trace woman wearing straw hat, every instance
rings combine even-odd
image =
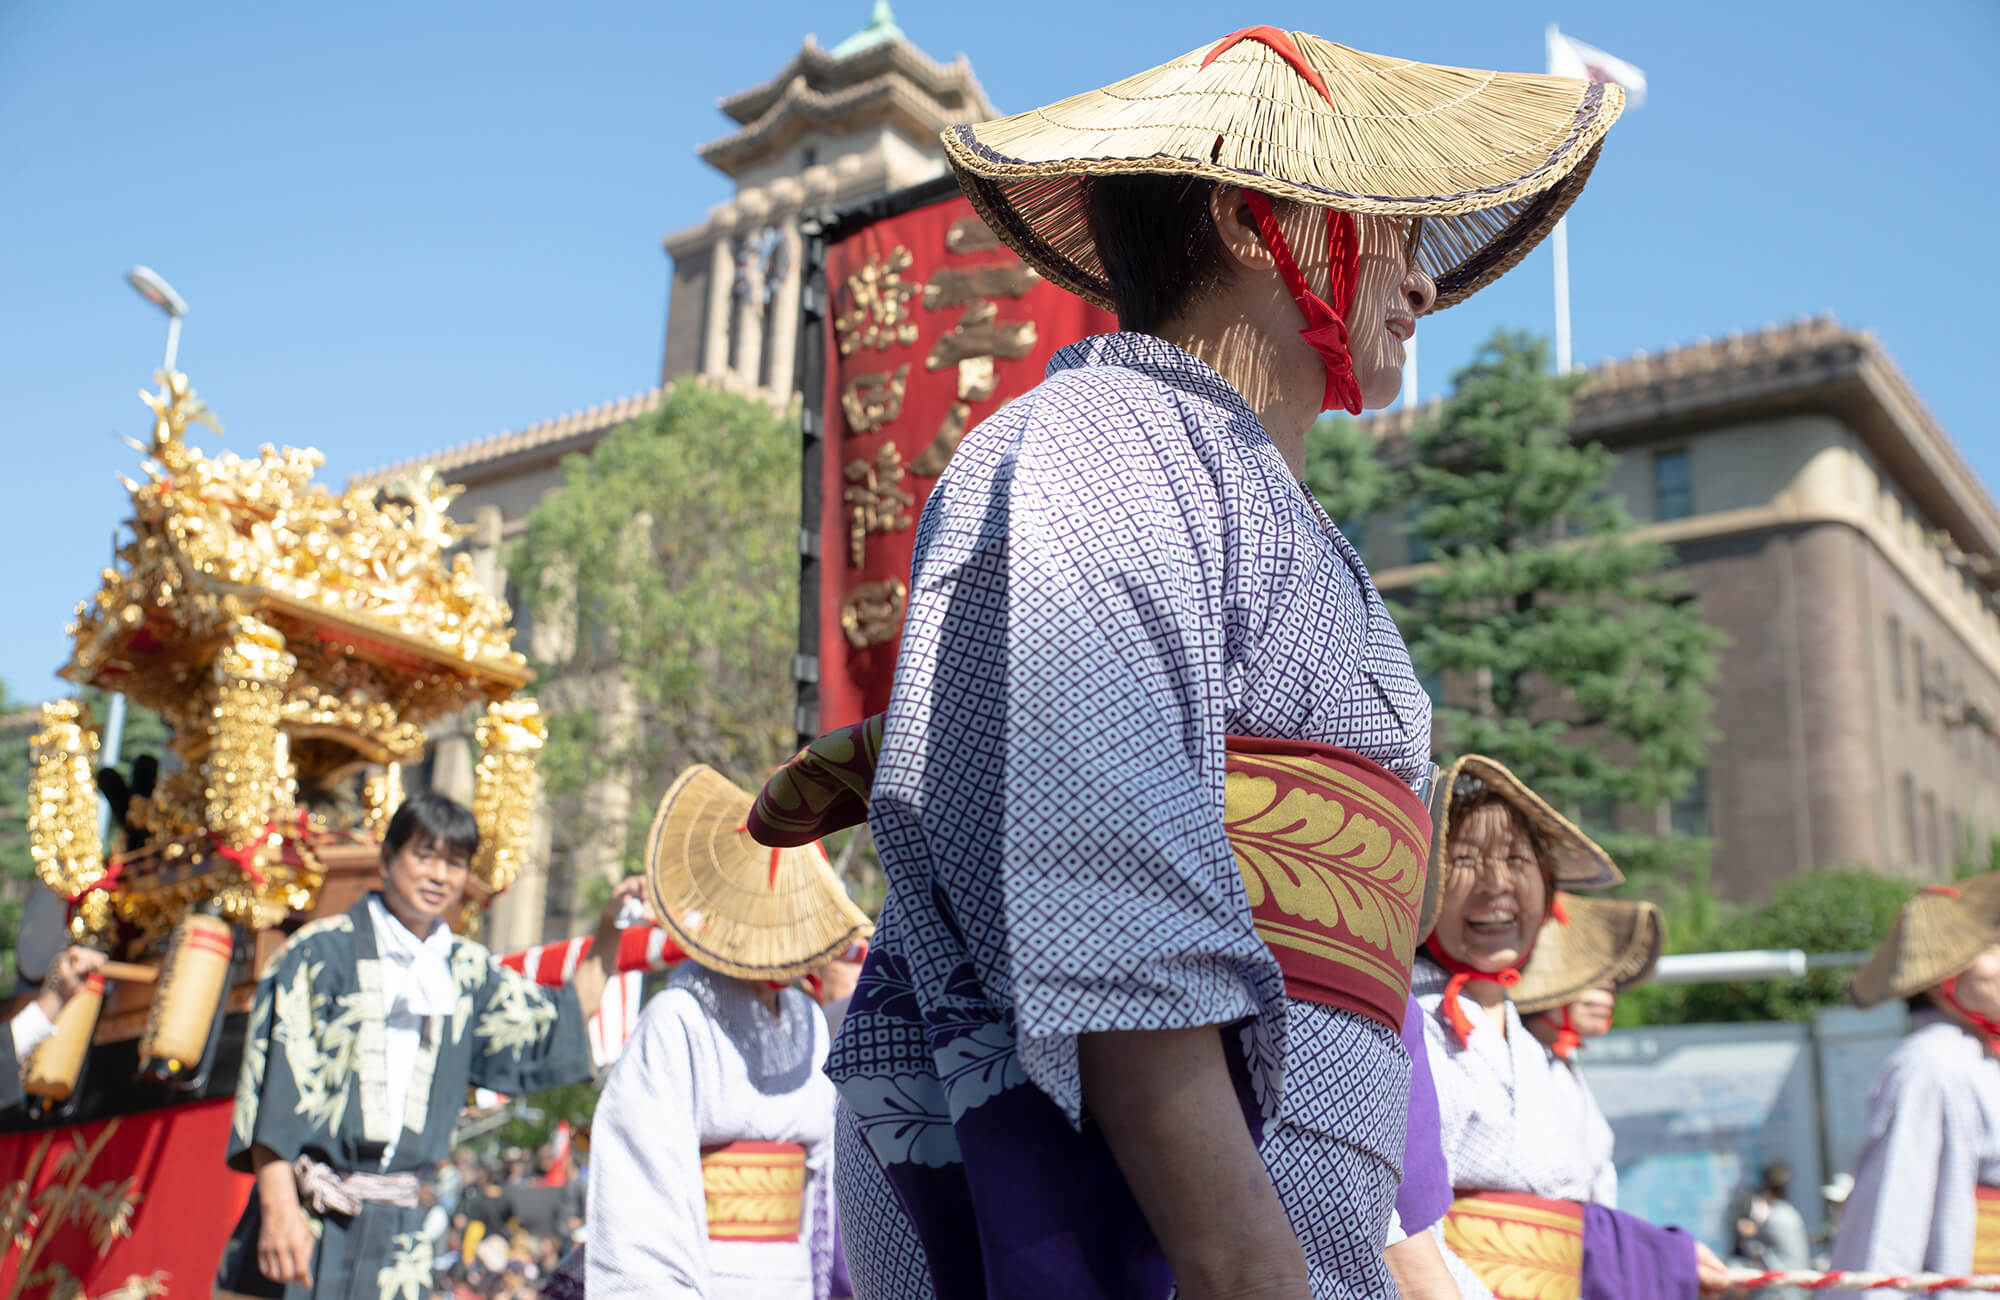
[[[1871,1090],[1868,1127],[1830,1261],[1834,1269],[1899,1273],[1933,1272],[1957,1275],[2000,1272],[2000,1039],[2000,873],[1925,889],[1902,908],[1888,936],[1849,981],[1849,996],[1860,1007],[1906,998],[1912,1010],[1910,1034],[1885,1064]],[[1828,1292],[1852,1300],[1860,1292]]]
[[[1387,406],[1416,317],[1462,300],[1518,262],[1575,199],[1623,102],[1615,86],[1425,66],[1262,26],[1233,33],[1124,81],[1012,118],[948,129],[943,144],[963,188],[993,232],[1050,281],[1117,311],[1121,329],[1057,352],[1045,381],[969,433],[927,500],[869,820],[890,882],[881,928],[829,1065],[847,1110],[908,1212],[943,1300],[989,1296],[1387,1295],[1381,1252],[1401,1156],[1408,1060],[1397,1040],[1423,873],[1330,866],[1384,923],[1368,940],[1338,910],[1292,919],[1298,979],[1260,938],[1224,825],[1225,736],[1279,738],[1258,759],[1330,804],[1349,796],[1393,811],[1395,863],[1422,862],[1429,824],[1413,791],[1428,771],[1429,709],[1396,629],[1358,558],[1300,486],[1306,430],[1323,410]]]
[[[1583,1127],[1561,1105],[1543,1046],[1527,1029],[1507,994],[1518,986],[1554,909],[1555,889],[1602,889],[1623,879],[1605,852],[1498,762],[1467,754],[1449,772],[1439,833],[1444,839],[1439,923],[1416,963],[1413,989],[1428,1012],[1427,1043],[1439,1099],[1442,1146],[1457,1198],[1442,1228],[1450,1263],[1467,1295],[1509,1299],[1561,1294],[1640,1300],[1681,1300],[1723,1292],[1728,1276],[1719,1259],[1682,1231],[1654,1227],[1592,1200],[1594,1178]]]
[[[1604,1035],[1611,1027],[1617,995],[1651,979],[1665,941],[1659,906],[1647,901],[1597,899],[1559,893],[1511,996],[1520,1019],[1546,1052],[1558,1108],[1569,1131],[1582,1134],[1591,1203],[1616,1207],[1618,1186],[1611,1128],[1575,1065],[1575,1055],[1586,1040]]]
[[[591,1299],[813,1300],[826,1297],[835,1253],[831,1184],[834,1089],[821,1072],[828,1046],[824,1017],[812,999],[789,984],[843,956],[871,931],[815,843],[781,850],[757,844],[745,831],[752,798],[706,766],[684,772],[664,796],[646,844],[646,886],[655,916],[688,958],[645,1009],[603,1092],[593,1122],[586,1270]]]

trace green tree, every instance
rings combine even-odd
[[[1857,868],[1800,873],[1779,882],[1766,904],[1724,913],[1711,924],[1682,924],[1678,915],[1667,933],[1671,952],[1801,949],[1809,953],[1857,952],[1873,948],[1889,930],[1898,910],[1911,895],[1911,884]],[[1618,1023],[1643,1024],[1809,1019],[1822,1008],[1843,1003],[1847,970],[1818,970],[1801,978],[1704,984],[1644,986],[1620,1002]]]
[[[607,777],[631,785],[633,812],[626,825],[598,827],[596,833],[622,836],[631,868],[653,803],[672,774],[688,763],[704,762],[752,789],[793,747],[791,660],[797,637],[798,440],[792,419],[760,402],[683,381],[673,386],[658,409],[612,432],[588,454],[564,461],[562,486],[535,507],[508,564],[542,646],[558,647],[535,665],[552,728],[539,769],[558,818],[589,823],[588,789]]]
[[[1583,378],[1551,375],[1543,342],[1503,330],[1455,377],[1453,395],[1410,435],[1415,458],[1403,486],[1408,498],[1422,503],[1410,528],[1439,563],[1404,594],[1399,617],[1417,663],[1466,684],[1468,705],[1445,704],[1437,710],[1438,733],[1455,751],[1492,753],[1560,807],[1597,799],[1651,806],[1680,791],[1702,766],[1715,732],[1709,689],[1724,637],[1706,623],[1668,572],[1671,550],[1630,536],[1632,521],[1606,489],[1616,457],[1600,445],[1571,442],[1571,395]]]

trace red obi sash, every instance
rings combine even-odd
[[[1555,1200],[1519,1193],[1489,1192],[1461,1194],[1448,1212],[1443,1225],[1445,1243],[1500,1300],[1580,1300],[1584,1249],[1584,1209],[1578,1202]]]
[[[1231,736],[1227,738],[1224,821],[1251,907],[1254,927],[1279,962],[1288,996],[1370,1016],[1399,1031],[1408,997],[1431,831],[1429,811],[1407,784],[1386,769],[1347,750],[1314,743]]]
[[[703,1151],[701,1162],[708,1231],[710,1240],[772,1243],[799,1241],[806,1170],[806,1151],[799,1144],[757,1141],[741,1141]]]
[[[1975,1274],[1987,1274],[2000,1273],[2000,1187],[1980,1185],[1976,1189],[1976,1220],[1973,1258],[1971,1271]]]

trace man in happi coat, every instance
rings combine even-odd
[[[86,947],[72,946],[58,953],[33,996],[25,999],[8,1020],[6,1033],[0,1033],[0,1111],[24,1104],[23,1072],[35,1049],[55,1034],[55,1020],[64,1005],[77,994],[105,961],[105,954]]]
[[[1391,403],[1416,317],[1472,294],[1531,248],[1573,198],[1623,100],[1615,87],[1420,66],[1261,26],[1233,34],[1120,84],[1015,118],[948,129],[943,144],[962,186],[992,230],[1049,281],[1117,311],[1121,330],[1061,349],[1043,381],[966,436],[924,507],[869,821],[890,884],[879,930],[828,1065],[851,1125],[893,1194],[841,1206],[854,1265],[904,1215],[939,1297],[1387,1296],[1383,1252],[1401,1169],[1409,1059],[1399,1040],[1430,828],[1417,788],[1429,772],[1429,708],[1397,630],[1358,556],[1301,486],[1306,431],[1322,411]]]
[[[584,1292],[593,1300],[829,1300],[836,1278],[833,1184],[835,1095],[821,1068],[829,1050],[826,1021],[815,1000],[793,983],[844,956],[872,930],[816,845],[766,849],[743,828],[753,798],[707,767],[697,766],[676,781],[663,800],[647,844],[646,879],[655,914],[686,956],[665,990],[650,1001],[610,1076],[594,1117]],[[561,1272],[575,1278],[573,1259]]]
[[[1830,1260],[1833,1269],[1901,1274],[1929,1272],[1955,1276],[2000,1273],[2000,873],[1927,888],[1903,907],[1889,935],[1849,981],[1849,997],[1863,1008],[1901,997],[1911,1006],[1910,1032],[1880,1071],[1871,1089],[1866,1133]],[[1894,1291],[1827,1291],[1841,1300],[1887,1300]],[[1950,1290],[1934,1294],[1961,1296],[1970,1292]]]
[[[480,834],[470,811],[443,796],[423,793],[398,808],[384,836],[382,885],[344,914],[310,923],[293,936],[262,977],[251,1014],[228,1154],[230,1167],[257,1175],[255,1191],[227,1245],[216,1282],[216,1296],[282,1297],[287,1300],[423,1300],[432,1293],[431,1251],[417,1194],[418,1173],[445,1157],[469,1085],[517,1095],[587,1079],[592,1067],[585,1026],[616,963],[618,912],[641,891],[637,879],[619,886],[605,910],[592,953],[565,988],[546,989],[501,966],[484,947],[452,932],[445,919],[459,908]]]

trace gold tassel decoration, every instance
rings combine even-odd
[[[41,728],[31,742],[32,780],[27,815],[31,854],[41,880],[56,894],[71,900],[100,882],[106,870],[99,833],[95,768],[100,743],[83,705],[77,700],[58,700],[42,705]]]
[[[363,790],[364,813],[363,826],[367,833],[378,841],[384,839],[391,819],[404,800],[401,767],[400,763],[389,763],[365,780]]]
[[[482,754],[477,766],[473,809],[480,831],[480,850],[472,868],[491,896],[505,890],[518,878],[528,849],[536,798],[535,760],[546,739],[546,723],[534,699],[519,697],[492,703],[476,725],[475,737]]]
[[[239,850],[254,847],[272,823],[289,814],[293,800],[292,780],[279,726],[284,689],[296,665],[277,630],[256,619],[240,616],[233,624],[231,642],[216,658],[217,699],[213,710],[212,743],[204,764],[207,827],[229,848]]]

